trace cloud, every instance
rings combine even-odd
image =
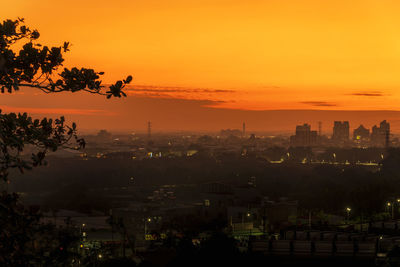
[[[168,93],[217,93],[215,94],[222,93],[233,93],[237,92],[235,90],[223,89],[198,88],[185,87],[171,86],[164,86],[142,85],[135,85],[135,86],[127,88],[128,91],[133,93],[138,92],[147,92]]]
[[[163,100],[171,101],[175,103],[191,103],[198,106],[205,107],[213,107],[218,105],[221,104],[230,102],[231,101],[218,100],[210,99],[202,98],[204,99],[192,98],[185,98],[175,97],[165,96],[164,94],[152,93],[146,93],[146,94],[138,96],[135,97],[140,98],[146,99],[146,98],[150,99],[154,98],[158,99],[162,101]]]
[[[12,106],[0,105],[0,109],[5,112],[9,112],[20,113],[26,112],[30,114],[43,114],[50,115],[48,114],[61,115],[77,115],[96,116],[100,115],[101,116],[111,116],[118,115],[114,112],[109,111],[105,110],[93,109],[83,109],[61,108],[45,108],[23,107],[18,107]]]
[[[337,106],[337,104],[324,101],[303,101],[299,103],[309,105],[315,106],[322,107],[328,107]]]
[[[265,89],[282,89],[282,87],[278,86],[270,85],[266,86],[268,85],[264,86],[260,86],[260,88]]]
[[[377,91],[366,91],[362,92],[356,92],[349,95],[357,96],[361,96],[374,97],[384,96],[383,92]]]
[[[235,90],[225,89],[199,88],[189,87],[167,86],[143,85],[137,85],[127,88],[126,92],[130,95],[136,97],[142,97],[163,99],[176,100],[181,100],[194,101],[201,106],[206,107],[217,107],[224,103],[231,102],[232,100],[227,99],[227,94],[232,94],[237,92]]]
[[[217,93],[232,93],[236,92],[235,90],[219,89],[202,89],[202,92]]]

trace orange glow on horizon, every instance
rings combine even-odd
[[[65,41],[72,42],[71,52],[66,55],[66,66],[85,66],[106,72],[104,83],[109,83],[132,74],[134,78],[129,94],[138,97],[148,97],[158,99],[196,100],[204,106],[223,109],[256,110],[298,109],[311,110],[400,110],[400,33],[400,2],[391,0],[340,0],[332,1],[310,0],[271,0],[267,1],[255,0],[244,1],[234,0],[201,1],[121,0],[110,1],[102,0],[61,0],[57,1],[43,0],[33,1],[15,0],[3,3],[0,15],[3,19],[24,17],[28,25],[40,31],[42,44],[58,45]],[[21,101],[17,106],[22,107],[28,104]],[[125,112],[131,112],[128,105]]]

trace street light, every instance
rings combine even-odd
[[[348,207],[346,208],[347,216],[347,222],[349,222],[349,217],[351,210],[352,209]]]
[[[391,209],[391,219],[394,219],[394,203],[392,204],[391,202],[387,202],[388,209],[392,208]],[[399,200],[400,200],[399,198],[397,201],[400,202]]]
[[[249,210],[246,214],[247,218],[248,218],[247,223],[248,221],[251,216],[252,215],[250,211]],[[250,227],[250,236],[252,234],[252,230]],[[243,222],[244,224],[244,220],[243,218]]]
[[[151,218],[150,217],[144,220],[144,233],[145,239],[146,241],[147,227],[147,222],[151,223],[149,222],[151,222]]]

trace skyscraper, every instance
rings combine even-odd
[[[371,136],[371,144],[374,146],[383,147],[387,147],[389,146],[390,138],[390,124],[385,120],[381,122],[379,127],[375,126],[373,126]]]
[[[318,123],[318,134],[321,138],[322,134],[322,123],[320,120]]]
[[[309,146],[316,145],[317,141],[317,131],[311,131],[311,126],[308,124],[302,124],[304,125],[300,125],[296,126],[296,134],[290,137],[290,142],[291,146]]]
[[[361,125],[356,129],[354,129],[353,134],[353,140],[360,141],[364,140],[364,141],[369,139],[370,135],[370,130],[365,128],[363,125]]]
[[[340,144],[342,144],[348,141],[349,139],[349,122],[347,121],[342,121],[344,122],[339,121],[335,121],[334,123],[332,139],[335,143]]]

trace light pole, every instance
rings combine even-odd
[[[149,222],[151,222],[151,218],[146,218],[144,221],[144,238],[146,241],[147,227],[147,222],[151,223]]]
[[[390,210],[389,210],[391,207],[391,218],[393,221],[394,217],[394,203],[388,202],[387,201],[387,206],[390,213]]]
[[[397,218],[398,218],[400,203],[400,198],[397,198],[397,202],[396,215],[395,213],[396,217]]]
[[[80,242],[79,249],[80,247],[79,253],[81,257],[86,254],[84,244],[86,240],[86,234],[85,230],[86,224],[84,223],[82,223],[80,227]],[[80,261],[79,259],[78,265],[80,266]]]
[[[349,225],[349,218],[351,210],[352,209],[348,207],[346,208],[347,216],[347,222]]]
[[[246,214],[248,219],[246,221],[248,222],[250,218],[252,215],[249,210],[247,213],[248,214]],[[250,237],[252,233],[252,229],[253,225],[250,229]]]

